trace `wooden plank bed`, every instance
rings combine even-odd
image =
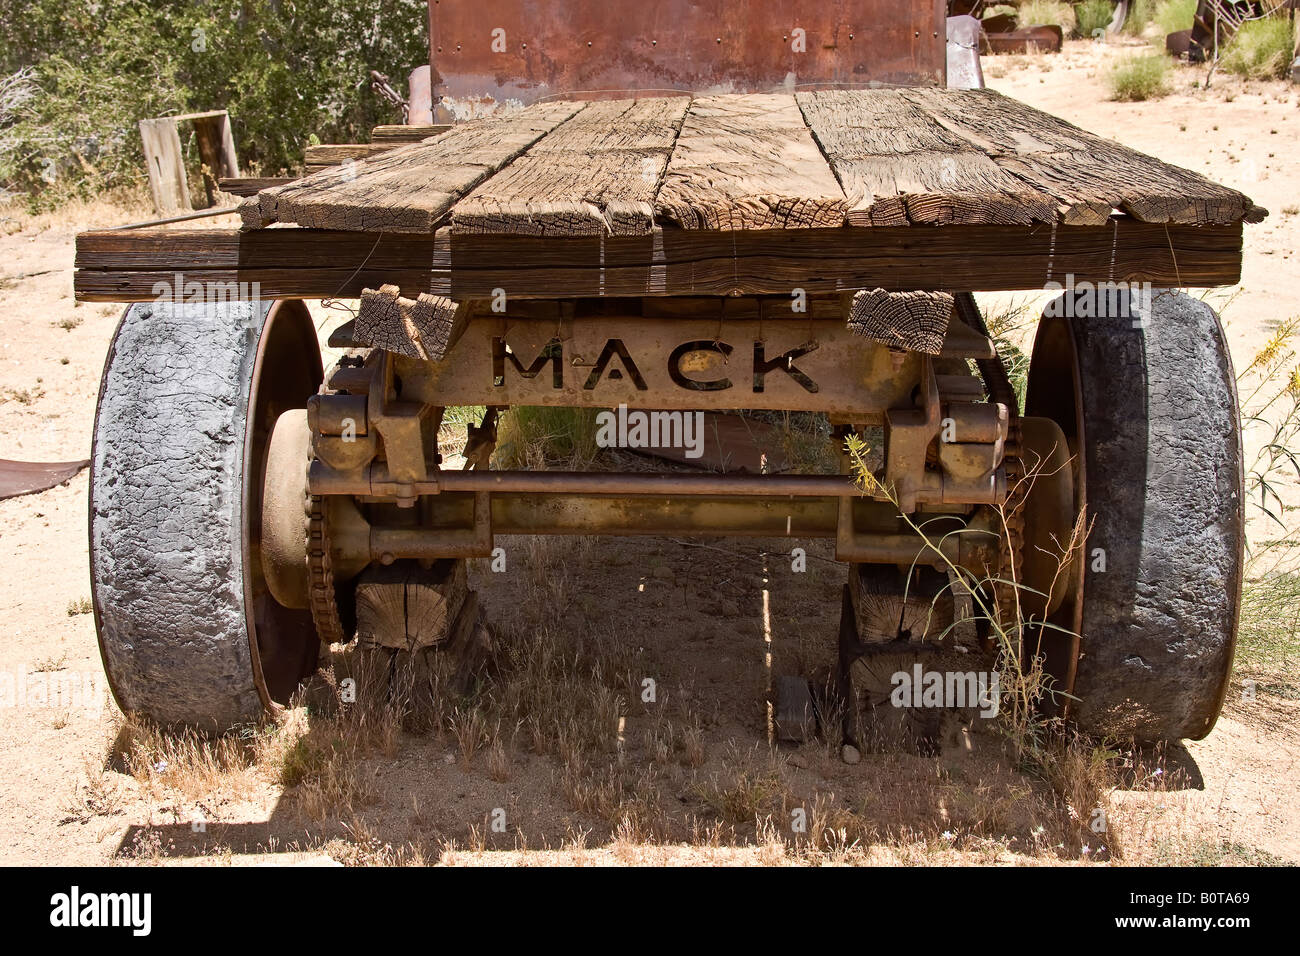
[[[152,298],[154,284],[182,272],[188,281],[257,283],[263,297],[357,296],[366,285],[397,284],[407,296],[427,292],[459,298],[482,297],[502,287],[512,296],[550,298],[618,296],[787,294],[795,286],[822,293],[862,288],[964,290],[1034,289],[1054,281],[1146,281],[1169,286],[1222,286],[1239,280],[1242,226],[1268,215],[1243,194],[1095,135],[992,91],[920,87],[543,102],[518,112],[459,125],[428,139],[264,190],[244,201],[242,231],[94,231],[78,238],[76,290],[82,300],[131,301]]]

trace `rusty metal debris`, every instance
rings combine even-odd
[[[66,482],[90,464],[89,460],[51,463],[35,463],[0,459],[0,500],[44,491]]]

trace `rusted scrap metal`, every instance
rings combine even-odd
[[[396,285],[384,285],[378,290],[364,289],[353,333],[357,342],[415,359],[436,361],[442,358],[451,341],[458,310],[457,304],[449,299],[422,292],[415,301],[402,297]]]
[[[0,459],[0,500],[44,491],[68,481],[90,464],[89,459],[69,462],[37,463]]]
[[[847,322],[850,329],[890,348],[938,355],[942,350],[949,323],[954,310],[954,296],[943,292],[888,292],[882,289],[860,290],[854,295]]]
[[[979,20],[974,17],[964,15],[947,18],[947,86],[952,89],[982,89],[985,84],[981,66],[979,53],[982,28]]]
[[[799,4],[795,11],[782,4],[735,3],[730,0],[665,0],[656,4],[612,4],[604,0],[552,0],[541,17],[533,0],[480,0],[474,3],[429,2],[429,13],[435,121],[464,120],[525,106],[545,97],[607,95],[609,91],[766,92],[776,89],[880,83],[941,87],[945,84],[946,42],[939,3],[863,0],[850,4],[818,0]]]
[[[392,86],[388,76],[372,69],[369,73],[371,90],[378,96],[384,99],[401,110],[403,125],[409,121],[409,102]]]
[[[985,33],[985,51],[996,54],[1059,53],[1063,45],[1063,31],[1059,25],[1043,25],[1016,29],[1005,33]]]

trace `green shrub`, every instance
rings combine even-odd
[[[267,176],[299,166],[305,141],[311,132],[330,142],[365,141],[372,125],[399,121],[401,115],[369,90],[368,70],[384,71],[400,89],[410,69],[427,61],[427,9],[424,0],[316,0],[294,3],[277,0],[244,0],[239,4],[203,0],[0,0],[0,78],[29,68],[37,93],[18,115],[0,118],[0,187],[27,192],[35,206],[52,206],[74,194],[89,195],[111,187],[144,181],[137,121],[151,116],[225,108],[230,111],[237,147],[244,165]],[[182,130],[183,144],[193,153],[190,130]]]
[[[1114,6],[1107,0],[1087,0],[1087,2],[1076,4],[1074,10],[1078,35],[1084,38],[1103,36],[1114,14]]]
[[[1068,3],[1045,0],[1029,0],[1020,4],[1018,10],[1018,25],[1024,27],[1047,25],[1059,25],[1067,35],[1073,32],[1076,24],[1074,10]]]
[[[1169,59],[1162,53],[1128,56],[1115,65],[1108,79],[1111,92],[1111,99],[1122,101],[1141,101],[1165,95],[1169,92],[1168,83]]]
[[[1191,29],[1193,25],[1197,0],[1162,0],[1157,7],[1155,14],[1155,19],[1161,34],[1165,36],[1169,34]]]
[[[1286,18],[1275,17],[1245,22],[1223,52],[1221,61],[1224,68],[1230,72],[1250,79],[1268,79],[1285,77],[1293,57],[1294,37],[1292,24]]]
[[[1127,18],[1123,26],[1123,31],[1132,36],[1141,37],[1156,16],[1156,0],[1132,0]]]
[[[498,433],[498,444],[494,464],[503,469],[538,468],[550,464],[561,464],[580,469],[594,458],[598,451],[596,409],[584,408],[515,406],[501,417]]]

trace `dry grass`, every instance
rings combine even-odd
[[[1170,59],[1163,53],[1152,53],[1125,57],[1114,65],[1107,79],[1111,93],[1111,99],[1118,101],[1142,101],[1161,97],[1169,93]]]
[[[1244,78],[1261,80],[1282,78],[1286,76],[1294,55],[1295,36],[1291,22],[1282,15],[1259,20],[1247,21],[1233,37],[1221,57],[1222,66],[1228,71]]]
[[[1069,3],[1052,0],[1027,0],[1018,4],[1017,15],[1018,25],[1022,27],[1059,25],[1067,36],[1075,32],[1077,25],[1075,10]]]
[[[147,188],[108,191],[93,200],[73,199],[50,211],[31,213],[19,198],[6,203],[0,201],[0,233],[10,235],[21,232],[43,232],[49,230],[63,230],[78,231],[97,228],[108,228],[126,223],[149,220],[155,216]]]

